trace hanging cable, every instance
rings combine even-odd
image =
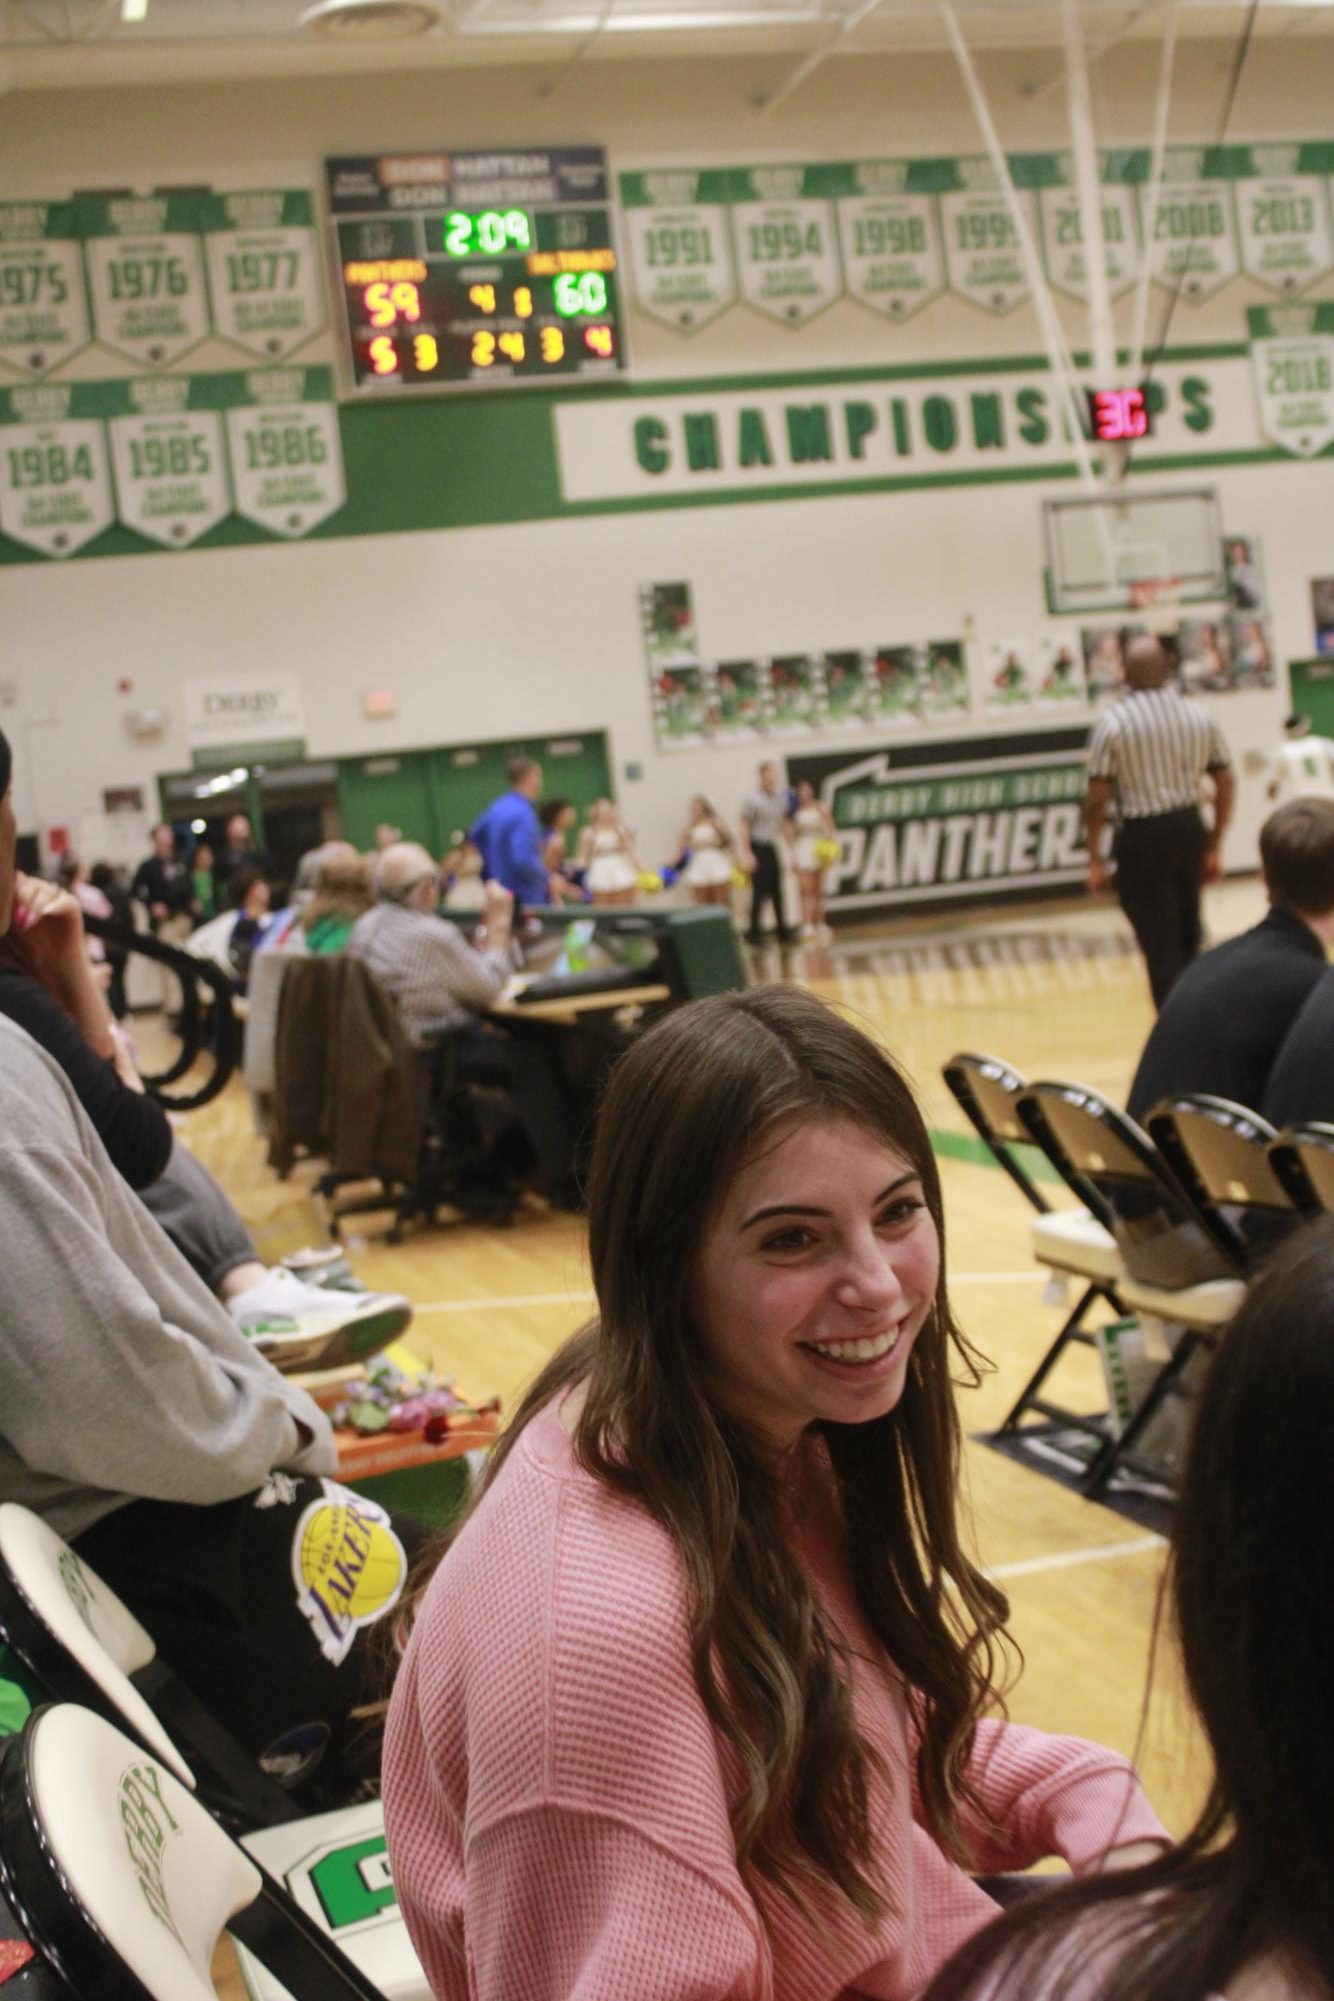
[[[1222,145],[1230,122],[1248,53],[1261,0],[1251,0],[1236,48],[1213,145],[1216,150]],[[1175,282],[1170,292],[1155,344],[1148,354],[1143,378],[1146,391],[1152,379],[1154,370],[1165,350],[1168,333],[1188,270],[1188,258],[1182,257]],[[1146,243],[1144,253],[1147,258],[1148,248]]]

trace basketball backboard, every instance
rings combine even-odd
[[[1054,615],[1137,608],[1156,603],[1215,601],[1227,597],[1221,517],[1216,491],[1204,488],[1062,497],[1043,501],[1048,607]]]

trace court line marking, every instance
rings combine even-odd
[[[1053,1572],[1084,1565],[1116,1560],[1166,1548],[1166,1539],[1154,1533],[1130,1540],[1062,1552],[990,1566],[987,1574],[997,1579],[1010,1579]]]
[[[550,1293],[413,1303],[413,1314],[477,1312],[515,1308],[580,1304],[596,1298],[592,1289]],[[952,1273],[949,1280],[951,1286],[967,1283],[1016,1284],[1044,1281],[1048,1275],[1043,1268],[1035,1267],[1028,1271]]]

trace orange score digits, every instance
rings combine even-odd
[[[387,335],[381,334],[370,342],[369,354],[374,374],[382,377],[399,372],[399,356],[393,340]],[[412,337],[413,364],[419,374],[434,372],[439,362],[439,345],[433,334],[419,333]]]
[[[408,322],[417,322],[421,316],[419,288],[416,284],[405,280],[391,282],[378,281],[366,286],[363,295],[363,304],[369,324],[376,329],[395,326],[400,316]]]
[[[494,283],[480,282],[470,286],[468,295],[470,303],[480,312],[493,315],[497,310],[497,291]],[[532,291],[527,285],[519,285],[514,289],[512,308],[515,317],[522,319],[531,318],[534,309]]]

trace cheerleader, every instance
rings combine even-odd
[[[816,798],[814,788],[809,781],[801,781],[796,788],[796,808],[793,820],[795,838],[794,867],[798,880],[801,914],[801,937],[806,940],[827,939],[832,935],[825,921],[824,900],[824,877],[826,865],[819,852],[823,844],[837,838],[834,823],[828,808]]]
[[[595,905],[627,905],[634,901],[640,870],[629,833],[621,820],[617,807],[610,799],[596,801],[579,840],[578,862],[584,873],[585,884]]]
[[[729,904],[735,863],[732,853],[732,837],[730,831],[704,795],[695,795],[691,802],[689,818],[680,841],[676,866],[680,868],[680,856],[690,853],[681,875],[696,904]]]

